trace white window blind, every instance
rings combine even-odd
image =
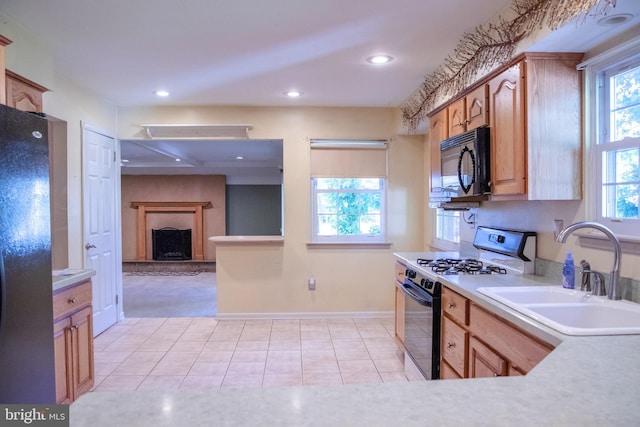
[[[311,178],[318,178],[330,177],[335,178],[387,178],[387,141],[381,140],[368,141],[340,140],[311,140]]]

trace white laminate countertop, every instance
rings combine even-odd
[[[52,284],[54,292],[83,281],[95,275],[95,271],[90,269],[82,270],[68,270],[55,271],[52,275]]]
[[[538,329],[537,335],[558,347],[526,376],[361,385],[228,389],[204,391],[92,392],[84,395],[70,406],[70,426],[234,426],[460,426],[640,426],[640,335],[616,336],[568,337],[503,310],[503,306],[477,294],[474,289],[487,283],[473,285],[470,279],[459,276],[448,284],[455,290],[528,330]],[[543,277],[513,277],[509,284],[548,284]],[[406,263],[415,262],[416,253],[400,253],[395,256]],[[494,281],[491,286],[501,286]]]

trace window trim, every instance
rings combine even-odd
[[[459,239],[458,242],[438,237],[438,217],[443,216],[438,213],[441,208],[434,209],[433,222],[433,228],[434,232],[432,238],[432,246],[435,248],[447,251],[451,251],[458,252],[460,248],[460,244]],[[460,223],[461,217],[459,214],[457,218],[458,223]],[[458,240],[460,237],[460,232],[458,232]],[[460,224],[457,225],[460,227]]]
[[[351,235],[323,236],[318,235],[318,223],[317,198],[318,192],[316,182],[321,177],[311,177],[310,181],[311,189],[311,233],[309,247],[316,246],[334,246],[342,248],[347,247],[350,245],[380,247],[388,247],[391,245],[387,241],[387,178],[379,177],[372,178],[380,180],[381,186],[380,190],[355,190],[359,192],[373,192],[380,193],[380,225],[381,231],[379,235],[363,235],[365,234]],[[320,192],[327,192],[325,189]],[[341,179],[339,176],[335,178]]]
[[[585,153],[584,165],[585,171],[593,171],[593,173],[584,173],[585,189],[585,215],[592,220],[600,222],[607,226],[611,225],[611,220],[603,222],[600,213],[602,178],[601,163],[602,149],[597,142],[605,139],[605,129],[603,120],[608,120],[602,107],[608,105],[608,100],[604,99],[604,87],[603,76],[605,72],[618,68],[625,62],[640,59],[640,37],[635,37],[589,59],[578,65],[578,70],[584,70],[584,99],[585,125],[584,129]],[[623,252],[640,253],[640,238],[631,234],[631,230],[621,230],[616,226],[614,231],[623,244]],[[580,234],[580,241],[583,246],[601,249],[610,249],[609,242],[603,240],[597,232],[585,232]]]

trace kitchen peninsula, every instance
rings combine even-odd
[[[640,366],[637,362],[640,351],[640,335],[573,337],[560,334],[478,294],[468,280],[461,276],[451,284],[459,293],[557,347],[526,376],[325,387],[302,387],[225,389],[212,391],[94,392],[83,396],[70,407],[71,426],[152,425],[156,427],[179,425],[202,426],[208,425],[235,426],[275,425],[282,426],[355,426],[428,425],[451,426],[482,425],[500,426],[504,425],[535,426],[547,425],[578,426],[600,425],[631,426],[640,424],[640,411],[637,407],[637,395],[640,390]],[[549,284],[545,279],[535,276],[524,276],[514,280],[521,284]],[[406,261],[413,254],[402,254]]]

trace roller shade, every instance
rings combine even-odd
[[[328,177],[345,178],[387,178],[387,148],[388,142],[384,140],[310,140],[311,150],[311,177],[318,178]]]

